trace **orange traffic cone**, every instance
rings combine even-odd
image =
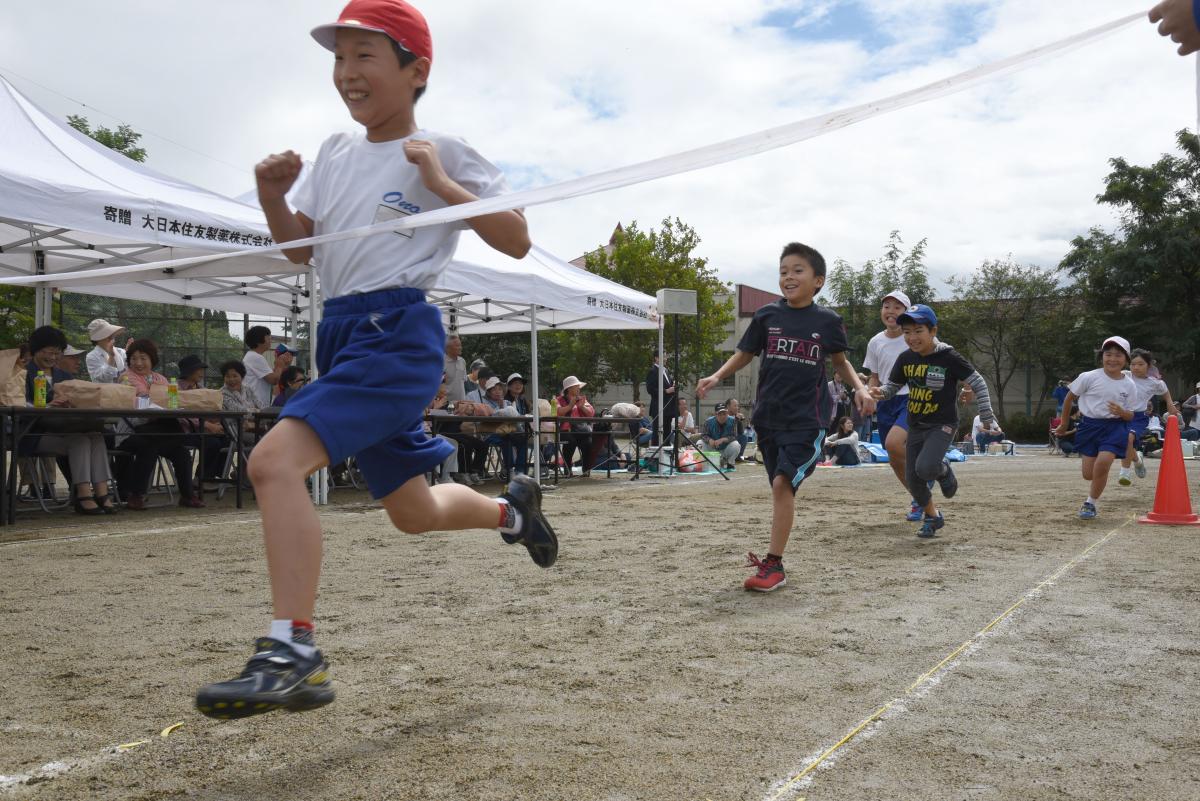
[[[1139,519],[1139,523],[1166,525],[1200,525],[1200,518],[1192,512],[1177,418],[1171,415],[1168,420],[1153,511]]]

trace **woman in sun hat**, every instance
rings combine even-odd
[[[590,466],[587,462],[592,442],[592,426],[590,422],[561,422],[562,454],[567,474],[571,474],[573,456],[577,449],[581,456],[582,477],[590,477]],[[581,417],[588,418],[595,416],[594,409],[580,390],[587,385],[575,376],[568,376],[563,380],[562,391],[557,400],[559,418]]]

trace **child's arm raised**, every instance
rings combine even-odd
[[[293,212],[287,203],[286,196],[300,174],[303,164],[301,157],[289,149],[281,154],[272,154],[254,166],[258,196],[272,236],[277,244],[313,236],[313,221],[298,212]],[[292,263],[306,264],[312,256],[312,247],[284,249],[283,253]]]
[[[750,363],[756,355],[742,350],[736,350],[732,356],[713,374],[700,380],[697,385],[696,392],[701,399],[705,398],[709,391],[727,377],[732,375]]]
[[[521,209],[470,217],[467,222],[489,246],[516,259],[524,258],[531,246],[527,223]],[[432,141],[414,139],[404,142],[405,153],[409,161],[418,167],[424,186],[452,207],[480,199],[451,178],[445,171],[437,153],[436,145]]]

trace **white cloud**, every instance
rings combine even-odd
[[[435,60],[431,88],[417,111],[423,125],[462,135],[497,162],[518,166],[513,179],[539,184],[659,156],[891,94],[1078,32],[1141,8],[1123,0],[998,0],[967,4],[945,0],[873,0],[861,3],[862,32],[821,28],[834,11],[831,2],[657,2],[636,4],[463,1],[424,5],[434,34]],[[1144,163],[1171,149],[1175,130],[1194,126],[1193,70],[1146,22],[1090,47],[958,95],[868,122],[791,148],[697,173],[528,211],[535,240],[568,259],[604,241],[615,223],[636,218],[644,227],[674,215],[697,228],[702,250],[725,278],[770,287],[780,246],[796,238],[855,263],[877,255],[890,230],[899,228],[908,241],[929,237],[929,262],[942,277],[1006,255],[1049,266],[1061,259],[1070,237],[1112,218],[1093,202],[1113,155]],[[82,113],[108,126],[124,121],[240,167],[228,168],[147,134],[152,167],[233,195],[250,187],[252,163],[271,151],[293,148],[311,157],[328,133],[354,127],[330,86],[330,58],[307,36],[308,29],[337,15],[337,2],[278,3],[213,0],[200,6],[116,0],[103,4],[63,0],[8,9],[0,38],[0,66],[89,105],[86,109],[19,79],[15,85],[57,114]],[[800,27],[762,27],[757,21],[784,8]],[[969,39],[956,43],[968,11]]]

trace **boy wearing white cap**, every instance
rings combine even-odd
[[[127,366],[125,349],[114,346],[114,337],[124,329],[103,319],[95,319],[87,325],[88,338],[95,345],[85,358],[89,379],[95,383],[116,383]]]
[[[314,642],[313,623],[322,556],[322,527],[305,487],[306,476],[354,455],[373,496],[380,499],[393,525],[407,532],[498,528],[505,543],[523,545],[537,565],[548,568],[557,558],[557,537],[541,512],[541,486],[527,476],[517,475],[500,498],[492,499],[455,483],[429,487],[423,476],[453,453],[453,445],[423,432],[423,413],[442,381],[446,339],[439,310],[426,301],[425,291],[436,286],[456,248],[460,228],[472,227],[488,245],[517,259],[531,247],[525,219],[519,210],[477,216],[463,222],[283,250],[294,263],[316,262],[325,301],[316,354],[320,378],[290,399],[276,424],[254,450],[249,467],[261,511],[274,610],[268,636],[257,639],[254,654],[239,677],[203,687],[195,696],[199,711],[214,718],[242,717],[279,709],[299,711],[327,705],[334,697],[326,662]],[[430,31],[422,14],[403,0],[351,0],[335,23],[314,28],[313,39],[333,53],[333,82],[350,115],[365,130],[335,134],[323,143],[309,179],[296,190],[294,212],[286,196],[299,176],[302,157],[291,151],[266,157],[255,169],[258,197],[275,242],[286,243],[325,233],[343,231],[503,194],[508,188],[500,171],[461,139],[421,129],[415,121],[415,104],[429,81],[433,54]]]
[[[1091,483],[1089,493],[1078,513],[1080,519],[1096,518],[1098,500],[1105,488],[1113,461],[1124,456],[1127,448],[1129,425],[1136,411],[1138,392],[1134,381],[1124,372],[1129,363],[1130,347],[1127,340],[1116,335],[1104,340],[1101,350],[1101,368],[1082,373],[1071,383],[1063,405],[1062,421],[1054,432],[1059,436],[1065,433],[1074,404],[1078,400],[1082,416],[1075,435],[1075,445],[1082,458],[1082,477]]]
[[[872,337],[867,346],[863,367],[871,373],[867,384],[870,389],[882,386],[890,375],[897,358],[908,350],[898,318],[912,305],[905,291],[896,290],[885,295],[881,302],[880,317],[886,328]],[[908,386],[903,384],[897,395],[879,403],[876,408],[876,420],[881,442],[887,450],[890,465],[897,479],[907,488],[906,475],[906,463]],[[917,501],[913,498],[906,519],[910,521],[920,521],[923,513]]]

